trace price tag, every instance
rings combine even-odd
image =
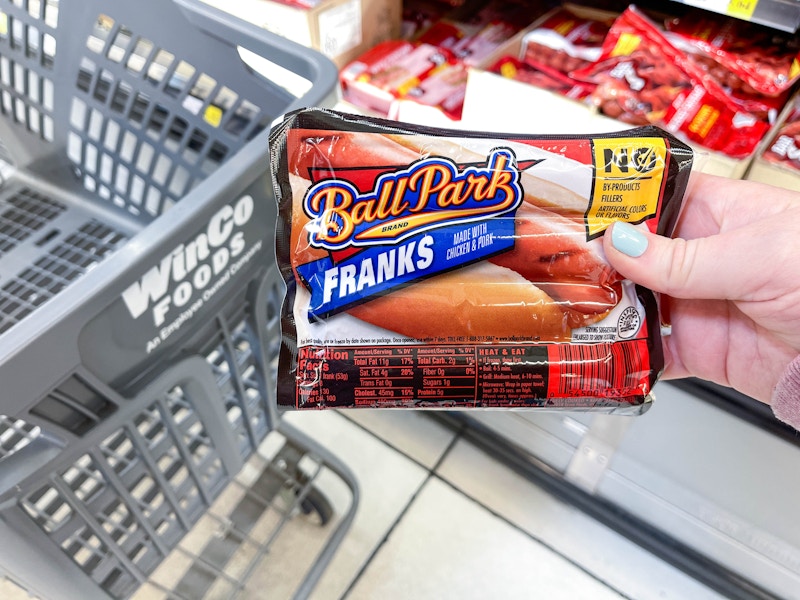
[[[727,9],[726,14],[735,17],[747,20],[750,20],[752,17],[758,2],[758,0],[730,0]]]
[[[751,20],[759,0],[685,0],[685,3],[696,7],[746,20]]]

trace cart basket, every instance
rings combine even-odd
[[[269,433],[280,429],[274,395],[282,281],[274,264],[275,205],[268,167],[268,128],[286,110],[329,102],[336,89],[337,69],[322,56],[193,0],[2,0],[0,8],[0,428],[0,570],[42,597],[131,596],[224,491]],[[356,489],[349,471],[323,450],[283,432],[287,443],[314,455]],[[299,98],[261,74],[272,70],[308,81],[307,91]],[[304,507],[316,496],[305,475],[297,471],[296,494]],[[255,70],[247,53],[271,67]]]

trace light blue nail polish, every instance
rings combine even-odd
[[[643,234],[631,224],[624,222],[616,222],[612,228],[612,244],[616,249],[625,254],[632,257],[640,257],[646,250],[648,246],[648,241],[645,235]]]

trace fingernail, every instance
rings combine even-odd
[[[629,223],[620,221],[613,225],[611,234],[612,244],[617,250],[631,257],[639,257],[645,252],[648,246],[648,241],[645,235]]]

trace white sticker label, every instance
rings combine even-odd
[[[361,5],[359,0],[352,0],[319,13],[320,51],[328,57],[334,58],[358,46],[362,41]]]

